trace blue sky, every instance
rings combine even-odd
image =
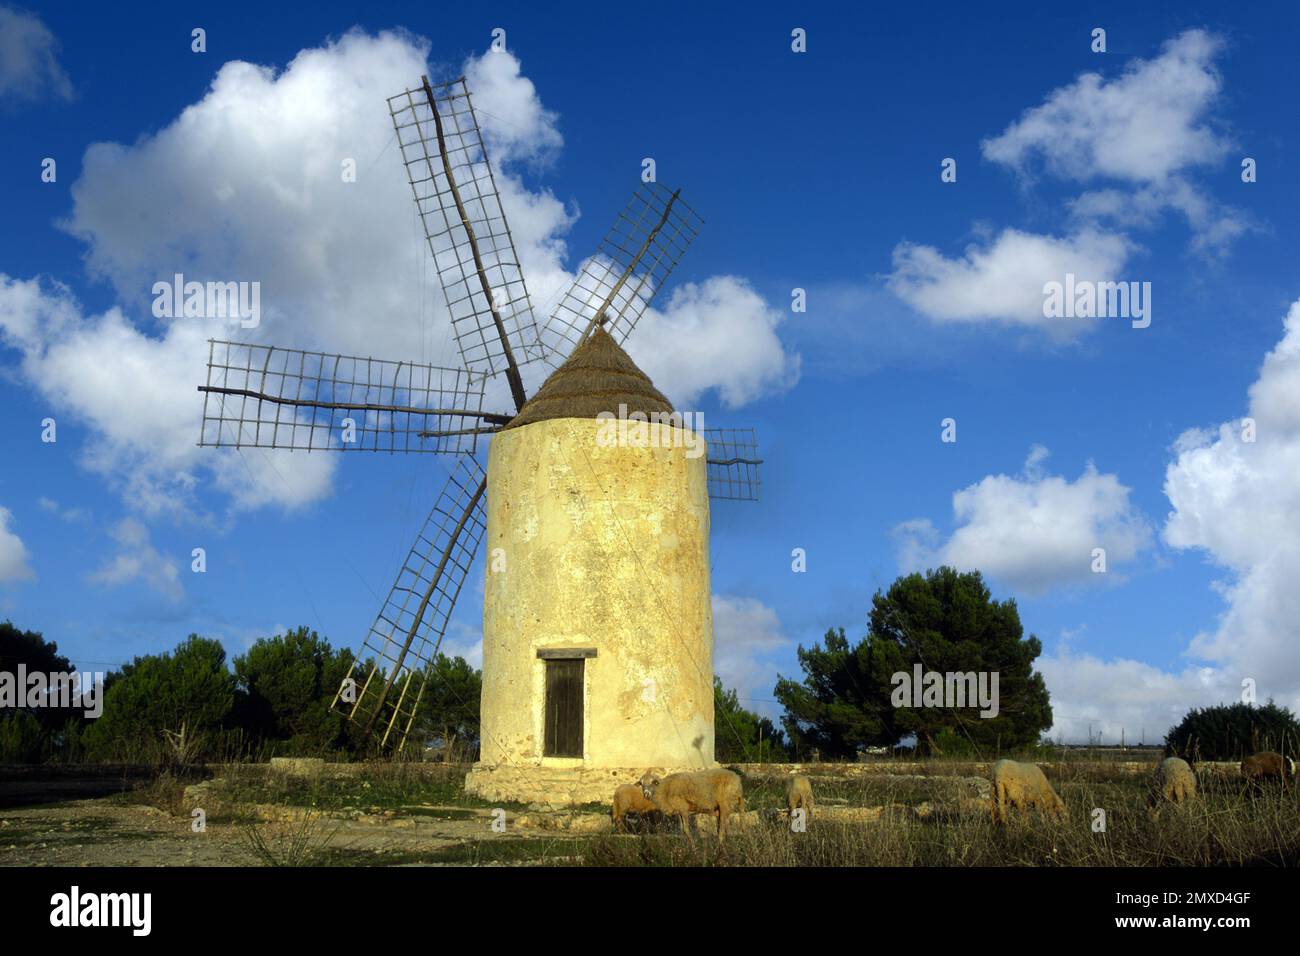
[[[426,70],[437,80],[469,72],[500,174],[512,183],[508,207],[539,313],[595,244],[636,184],[643,156],[705,217],[705,229],[627,348],[681,407],[702,410],[709,425],[756,425],[765,459],[763,501],[714,505],[712,542],[717,670],[768,713],[774,675],[796,673],[794,649],[836,626],[860,637],[872,594],[903,571],[941,561],[982,568],[998,597],[1017,597],[1026,629],[1041,637],[1059,736],[1158,737],[1187,706],[1235,698],[1248,677],[1264,698],[1300,704],[1294,580],[1300,568],[1300,317],[1297,268],[1296,11],[1283,3],[1221,9],[1097,4],[1066,14],[1028,3],[992,14],[949,6],[852,11],[769,4],[739,12],[659,4],[652,18],[603,6],[547,14],[527,4],[434,12],[425,4],[319,5],[289,12],[230,2],[178,13],[167,7],[0,6],[0,209],[0,615],[44,633],[84,667],[114,665],[197,632],[221,638],[232,655],[276,629],[306,623],[339,643],[359,645],[446,470],[432,457],[223,454],[195,447],[205,338],[239,331],[162,324],[149,314],[149,283],[181,269],[259,279],[275,306],[257,341],[455,364],[382,102]],[[1043,317],[1041,286],[1064,274],[1151,283],[1151,326]],[[482,589],[461,599],[449,643],[473,657]],[[356,155],[362,174],[351,194],[336,188],[338,156]],[[1238,424],[1248,414],[1259,424],[1256,442],[1240,442]],[[507,54],[486,54],[494,27],[505,28]],[[189,572],[191,548],[207,549],[207,573]],[[207,53],[190,52],[192,27],[207,30]],[[808,290],[807,313],[790,312],[794,287]],[[957,159],[957,182],[940,182],[940,162]],[[57,443],[40,442],[44,418],[57,419]],[[791,573],[794,547],[808,552],[808,572]],[[791,51],[792,28],[807,30],[807,53]],[[1107,52],[1090,50],[1092,28],[1106,29]],[[1107,573],[1089,567],[1096,546],[1107,548]],[[57,159],[57,181],[41,182],[43,158]],[[1242,158],[1257,161],[1257,182],[1242,182]],[[957,420],[957,442],[939,440],[946,417]]]

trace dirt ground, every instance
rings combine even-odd
[[[432,865],[474,862],[470,853],[450,853],[446,851],[473,848],[486,841],[526,841],[530,835],[520,828],[493,833],[490,813],[445,807],[446,817],[439,817],[438,808],[424,808],[418,816],[362,816],[356,820],[326,816],[254,823],[208,822],[203,832],[193,832],[191,820],[154,807],[130,804],[112,797],[0,810],[0,866],[251,866],[266,863],[251,847],[248,832],[255,828],[272,852],[288,853],[290,844],[308,827],[314,862],[335,865]]]

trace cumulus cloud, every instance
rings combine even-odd
[[[0,100],[6,99],[32,101],[47,98],[70,99],[73,95],[72,84],[57,59],[58,43],[55,36],[36,14],[0,5]]]
[[[1113,474],[1101,474],[1090,461],[1076,480],[1044,473],[1042,465],[1048,451],[1035,445],[1020,476],[992,475],[953,494],[954,530],[945,542],[929,519],[913,519],[894,528],[900,563],[906,571],[945,564],[965,570],[974,568],[1026,594],[1040,594],[1059,586],[1097,582],[1107,577],[1092,571],[1094,548],[1105,548],[1107,572],[1113,576],[1118,566],[1131,561],[1151,543],[1152,531],[1145,517],[1129,502],[1130,490]]]
[[[1229,573],[1217,586],[1227,605],[1216,626],[1195,636],[1190,652],[1229,672],[1236,680],[1255,678],[1261,698],[1271,695],[1300,707],[1300,659],[1295,652],[1295,624],[1300,615],[1300,480],[1300,304],[1299,300],[1287,311],[1282,339],[1266,357],[1249,393],[1248,416],[1210,429],[1194,429],[1183,434],[1174,446],[1175,459],[1167,466],[1164,489],[1172,507],[1163,531],[1165,541],[1174,548],[1200,550]]]
[[[1081,74],[1073,83],[1049,93],[1042,104],[1029,109],[998,136],[983,141],[984,157],[1022,170],[1036,156],[1057,176],[1079,180],[1107,177],[1138,182],[1159,182],[1189,167],[1214,162],[1223,156],[1230,145],[1209,124],[1206,113],[1221,95],[1222,80],[1213,61],[1224,45],[1216,36],[1194,28],[1166,42],[1158,58],[1131,60],[1119,76],[1109,81],[1096,73]]]
[[[28,552],[23,542],[10,526],[12,515],[8,509],[0,506],[0,584],[33,579],[34,574],[28,563]]]
[[[183,592],[179,579],[179,570],[176,563],[159,552],[151,543],[148,529],[136,519],[128,518],[117,523],[109,532],[116,545],[116,553],[101,567],[89,575],[90,582],[110,586],[118,586],[140,580],[152,590],[173,601],[181,599]]]
[[[662,311],[651,308],[642,319],[630,340],[639,364],[678,408],[689,405],[704,391],[715,388],[726,407],[737,408],[764,395],[787,390],[798,381],[801,357],[787,353],[775,330],[785,316],[759,296],[743,278],[719,275],[700,283],[688,283],[673,291]]]
[[[130,144],[96,143],[87,149],[64,228],[85,243],[87,269],[113,286],[118,304],[99,315],[86,314],[66,287],[47,280],[0,277],[0,339],[20,352],[23,373],[57,410],[88,421],[95,429],[85,463],[112,479],[133,505],[152,513],[190,508],[197,490],[212,484],[231,495],[235,507],[298,506],[328,496],[337,462],[327,455],[291,455],[258,450],[227,454],[196,448],[207,337],[226,338],[459,367],[461,363],[399,159],[385,100],[427,73],[428,42],[402,32],[354,33],[297,54],[282,71],[235,60],[221,65],[204,96],[161,129]],[[543,162],[563,146],[556,115],[544,107],[515,57],[502,51],[470,59],[465,66],[535,307],[554,300],[573,280],[564,238],[578,215],[547,190],[527,188],[515,166]],[[672,342],[682,364],[666,385],[688,397],[714,387],[732,405],[789,385],[792,364],[773,333],[776,317],[744,281],[723,276],[682,291],[645,320],[647,336],[700,324],[700,309],[717,309],[718,326],[749,348],[722,350],[713,329],[694,333],[702,359],[692,359],[692,338]],[[260,282],[261,326],[247,331],[215,320],[150,320],[153,285],[177,273],[196,281]],[[357,182],[344,182],[343,165],[355,160]],[[534,386],[546,370],[537,363],[526,371]],[[634,338],[633,352],[649,355]]]
[[[1300,300],[1287,311],[1282,339],[1266,357],[1249,393],[1248,415],[1212,428],[1191,428],[1176,439],[1163,488],[1172,506],[1162,536],[1171,548],[1202,551],[1228,573],[1215,587],[1226,607],[1214,626],[1195,635],[1184,653],[1191,663],[1177,671],[1126,658],[1106,660],[1076,650],[1063,640],[1054,655],[1036,662],[1051,691],[1056,722],[1052,734],[1071,741],[1086,740],[1089,729],[1109,742],[1118,740],[1122,728],[1130,741],[1146,727],[1148,743],[1157,739],[1192,707],[1239,700],[1245,680],[1253,681],[1257,700],[1273,699],[1294,709],[1300,706],[1300,661],[1295,652],[1295,621],[1300,618],[1300,598],[1295,584],[1300,575],[1300,423]]]
[[[1080,280],[1115,282],[1136,246],[1121,230],[1152,228],[1169,209],[1181,214],[1192,230],[1192,250],[1208,255],[1223,255],[1234,240],[1258,226],[1246,212],[1219,204],[1194,183],[1196,170],[1220,162],[1232,146],[1212,116],[1224,88],[1215,60],[1225,45],[1220,38],[1201,30],[1189,30],[1169,40],[1156,58],[1132,60],[1119,75],[1109,80],[1096,73],[1083,73],[1074,82],[1053,91],[1004,130],[981,143],[984,158],[1014,169],[1027,183],[1041,171],[1071,183],[1086,183],[1092,187],[1065,202],[1072,225],[1067,235],[1053,236],[1006,229],[993,240],[971,245],[961,257],[950,258],[931,245],[903,242],[895,248],[889,289],[918,312],[937,321],[992,321],[1038,327],[1057,337],[1072,337],[1095,322],[1043,318],[1043,284],[1063,281],[1068,272]]]
[[[1042,104],[1029,109],[1000,134],[982,141],[983,156],[1029,177],[1039,168],[1065,180],[1086,183],[1112,181],[1122,185],[1087,191],[1069,204],[1076,218],[1091,222],[1107,221],[1123,227],[1149,227],[1164,210],[1172,209],[1184,215],[1194,233],[1193,248],[1204,253],[1221,252],[1254,225],[1244,212],[1219,205],[1192,184],[1193,171],[1222,161],[1232,145],[1211,114],[1222,98],[1223,82],[1215,61],[1225,45],[1219,37],[1195,28],[1168,40],[1155,58],[1131,60],[1121,74],[1109,80],[1096,73],[1083,73],[1074,82],[1049,93]]]
[[[1040,657],[1035,663],[1050,690],[1054,721],[1049,736],[1071,743],[1087,742],[1090,736],[1105,743],[1134,742],[1159,743],[1192,707],[1211,705],[1233,700],[1240,689],[1230,686],[1211,668],[1190,666],[1178,672],[1167,671],[1133,659],[1121,658],[1106,660],[1072,648],[1069,641],[1062,641],[1053,655]]]
[[[99,315],[86,315],[67,287],[38,280],[16,280],[0,273],[0,341],[19,351],[23,375],[49,405],[56,420],[65,413],[93,426],[81,459],[86,468],[104,477],[133,507],[147,514],[176,513],[189,509],[206,474],[239,508],[271,504],[294,507],[327,495],[336,460],[324,455],[311,456],[256,450],[219,456],[195,446],[203,399],[194,387],[205,379],[206,332],[199,325],[175,324],[161,338],[144,334],[116,306]]]
[[[898,245],[893,252],[893,271],[887,283],[891,291],[921,314],[938,321],[961,322],[992,320],[1010,324],[1041,327],[1066,338],[1093,324],[1095,320],[1050,318],[1044,316],[1044,285],[1049,282],[1064,282],[1068,272],[1078,279],[1097,282],[1116,280],[1133,246],[1124,236],[1088,229],[1060,238],[1006,229],[991,241],[971,245],[960,258],[948,258],[934,247],[904,242]]]
[[[322,47],[300,51],[282,71],[241,61],[222,64],[205,95],[163,129],[132,144],[96,143],[86,149],[82,175],[71,189],[75,205],[64,227],[86,243],[90,272],[111,281],[123,305],[147,316],[154,283],[178,273],[200,281],[260,281],[263,320],[253,336],[287,346],[302,345],[381,357],[451,359],[451,348],[425,345],[429,330],[422,327],[420,272],[429,253],[413,235],[413,203],[400,164],[385,100],[426,73],[427,43],[393,32],[371,37],[356,31]],[[357,182],[345,182],[341,171],[346,160],[356,161]]]
[[[559,116],[544,108],[532,82],[522,75],[520,60],[503,50],[471,59],[466,65],[465,75],[484,134],[489,155],[494,163],[504,163],[519,159],[550,160],[564,143],[557,126]]]
[[[770,655],[790,645],[775,611],[757,599],[714,594],[712,598],[712,611],[714,642],[713,663],[715,673],[721,678],[724,688],[736,690],[745,708],[772,715],[776,712],[763,699],[770,698],[775,685],[778,669]]]

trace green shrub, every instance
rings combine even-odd
[[[1188,760],[1237,761],[1250,754],[1265,750],[1273,750],[1292,757],[1300,756],[1300,724],[1290,710],[1270,702],[1261,707],[1241,703],[1193,709],[1165,736],[1166,755],[1176,755]]]

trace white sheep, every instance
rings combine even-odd
[[[811,819],[813,804],[813,794],[810,780],[805,776],[797,775],[789,778],[786,783],[786,800],[787,808],[791,814],[797,809],[805,810],[806,818]]]
[[[716,815],[719,838],[725,840],[727,819],[732,812],[744,812],[743,790],[740,777],[732,771],[720,769],[675,773],[661,779],[648,769],[640,780],[645,798],[651,802],[655,809],[667,816],[676,816],[680,819],[683,833],[688,834],[689,816],[694,813],[712,813]]]
[[[1191,766],[1183,759],[1171,756],[1162,760],[1155,769],[1148,796],[1148,806],[1153,809],[1162,802],[1182,803],[1197,798],[1197,778]]]
[[[1036,808],[1058,819],[1065,819],[1069,815],[1064,803],[1056,793],[1037,764],[1019,762],[1008,759],[1001,759],[995,763],[992,769],[992,815],[995,823],[1006,823],[1009,808],[1016,807],[1023,809]]]
[[[647,819],[648,815],[657,812],[653,803],[647,799],[639,784],[624,784],[617,787],[613,796],[611,810],[613,829],[617,832],[626,830],[626,817],[629,812],[638,814],[643,826]]]

